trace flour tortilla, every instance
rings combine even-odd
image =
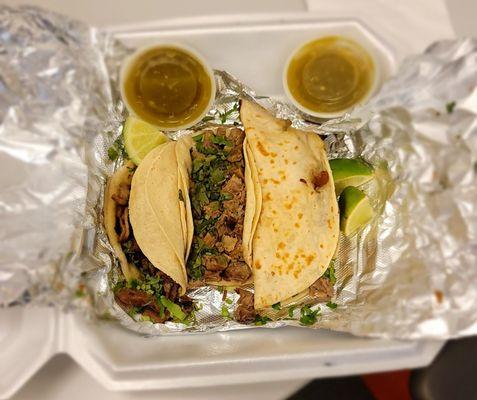
[[[339,233],[339,219],[338,208],[332,176],[323,142],[317,134],[298,130],[291,127],[289,122],[275,118],[263,108],[248,101],[242,101],[240,112],[241,119],[245,129],[249,161],[257,176],[253,180],[255,203],[254,215],[256,226],[252,223],[251,236],[247,255],[252,263],[255,290],[254,307],[259,310],[288,299],[308,288],[326,271],[337,246]],[[324,186],[314,189],[313,178],[323,171],[328,172],[329,180]]]
[[[173,279],[181,288],[181,295],[185,293],[187,285],[187,276],[185,266],[185,262],[190,246],[190,224],[185,213],[186,207],[179,198],[179,189],[183,192],[181,197],[185,200],[188,191],[186,181],[183,175],[191,168],[190,159],[181,157],[180,168],[177,156],[183,149],[177,147],[177,142],[168,142],[157,147],[148,154],[138,167],[133,177],[129,205],[130,220],[137,243],[143,253],[155,267]]]

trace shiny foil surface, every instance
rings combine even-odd
[[[335,286],[337,309],[331,309],[324,304],[315,304],[311,309],[321,309],[315,328],[324,328],[366,336],[393,338],[445,338],[477,334],[477,40],[437,42],[423,54],[407,58],[396,74],[366,106],[338,119],[319,124],[306,120],[305,116],[289,105],[254,92],[224,71],[216,71],[217,99],[208,119],[193,129],[218,124],[241,125],[235,107],[240,96],[258,102],[280,117],[290,119],[294,126],[324,135],[330,158],[361,156],[375,167],[375,179],[363,188],[370,197],[376,216],[362,231],[351,237],[341,237],[335,263],[337,281]],[[118,73],[122,60],[131,51],[106,34],[58,15],[33,8],[10,8],[3,5],[0,9],[0,151],[1,169],[0,214],[2,218],[0,264],[0,304],[7,306],[18,304],[50,304],[74,308],[90,317],[115,319],[128,328],[143,334],[172,334],[248,328],[231,320],[238,296],[233,290],[223,292],[210,287],[196,288],[189,293],[199,306],[195,324],[188,326],[176,323],[154,324],[130,317],[115,303],[111,289],[118,278],[119,268],[102,227],[102,203],[106,180],[121,163],[121,157],[113,162],[108,157],[108,150],[120,136],[126,113],[119,98]],[[281,320],[267,323],[264,327],[299,326],[300,309],[296,308],[292,319],[284,312],[268,312],[269,317]],[[176,138],[191,132],[181,131],[170,136]]]

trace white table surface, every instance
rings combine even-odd
[[[18,400],[35,399],[67,399],[71,400],[96,399],[108,400],[125,399],[216,399],[227,400],[259,397],[263,400],[282,399],[299,389],[307,381],[289,381],[278,383],[268,383],[234,386],[219,386],[215,388],[137,392],[112,392],[105,389],[68,357],[64,355],[59,355],[50,360],[12,399]],[[238,2],[219,0],[203,0],[199,1],[181,0],[168,1],[160,0],[84,0],[80,1],[66,0],[2,0],[2,3],[14,5],[28,3],[48,8],[87,21],[91,24],[101,26],[116,24],[124,24],[185,16],[235,13],[304,11],[309,7],[318,11],[324,3],[320,0],[242,0]],[[435,0],[440,18],[449,26],[443,28],[444,36],[448,36],[452,29],[459,36],[477,36],[477,26],[474,19],[477,14],[477,0],[446,0],[448,15],[442,0]],[[349,6],[356,5],[356,0],[337,0],[331,2],[327,0],[327,4],[333,4],[334,12],[340,14],[336,4],[341,3],[344,17]],[[429,4],[429,0],[412,0],[418,10],[421,1]],[[392,10],[397,1],[389,0],[389,6]],[[375,0],[368,0],[369,9],[373,7]],[[379,0],[380,5],[386,7],[386,0]],[[363,13],[370,12],[363,7]],[[426,15],[416,17],[426,19]],[[358,0],[363,5],[365,0]]]

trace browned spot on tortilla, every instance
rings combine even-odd
[[[327,171],[320,171],[313,176],[312,181],[313,186],[315,190],[318,190],[329,182],[329,175]]]
[[[263,180],[263,184],[267,184],[268,183],[268,179],[266,178],[264,179]]]
[[[332,205],[331,207],[331,211],[333,214],[334,210],[334,208]]]
[[[300,179],[299,181],[305,184],[307,184],[307,181],[305,179],[301,178]]]
[[[270,161],[270,164],[275,164],[275,162],[272,158]]]
[[[324,248],[324,246],[321,242],[319,246],[321,247],[319,248]]]
[[[256,260],[254,264],[256,269],[258,270],[261,269],[261,264],[259,260]]]
[[[442,303],[443,299],[444,296],[442,291],[438,290],[435,290],[434,293],[437,301],[440,305]]]
[[[284,205],[286,209],[291,209],[292,207],[292,203],[285,203]]]
[[[290,257],[290,254],[287,252],[286,252],[283,257],[283,259],[286,259]]]
[[[275,256],[276,258],[280,258],[280,254],[277,252],[276,251]]]
[[[289,163],[288,159],[285,159],[285,164],[288,165]]]
[[[298,150],[299,146],[298,148],[298,145],[295,145],[294,148],[296,150]]]
[[[293,274],[296,279],[297,279],[299,274],[301,271],[295,270]]]
[[[277,180],[272,178],[271,181],[275,184],[277,185],[281,182]]]
[[[262,155],[266,157],[269,156],[270,153],[268,152],[261,142],[258,141],[257,144],[257,148]]]
[[[273,271],[271,271],[271,275],[274,276],[275,276],[275,272]]]
[[[277,155],[277,153],[273,152],[270,153],[270,154],[272,158],[275,158]]]
[[[294,225],[296,228],[300,228],[300,224],[296,223]]]
[[[279,229],[274,228],[274,230],[273,228],[274,232],[276,232],[277,234],[278,230]]]
[[[277,211],[276,210],[272,210],[272,214],[276,215],[277,213]]]
[[[279,242],[278,247],[278,249],[284,249],[286,246],[284,242]]]
[[[264,201],[270,201],[272,200],[271,195],[268,191],[264,196]]]
[[[293,161],[293,165],[297,164],[297,162],[295,161]]]
[[[311,255],[308,255],[305,259],[305,260],[308,266],[309,265],[313,262],[314,258],[315,260],[315,255],[309,254]]]
[[[329,218],[327,221],[327,226],[328,224],[329,229],[332,229],[332,222]]]
[[[304,214],[300,212],[299,214],[298,212],[298,219],[302,219],[303,215]]]

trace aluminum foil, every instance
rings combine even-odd
[[[470,40],[437,42],[423,54],[406,59],[398,72],[365,107],[341,118],[318,125],[285,103],[258,95],[225,72],[216,70],[217,100],[208,122],[201,124],[240,124],[237,112],[232,111],[240,95],[259,102],[280,117],[290,119],[295,126],[325,135],[330,158],[362,156],[376,167],[376,179],[364,187],[370,197],[377,216],[364,230],[350,238],[341,237],[336,259],[336,310],[322,304],[319,318],[313,328],[326,328],[360,335],[399,338],[447,338],[477,333],[477,171],[477,42]],[[238,296],[232,291],[227,292],[228,302],[224,302],[224,293],[212,288],[197,288],[189,293],[203,308],[196,313],[197,322],[190,326],[175,323],[153,324],[132,318],[115,304],[110,288],[118,277],[119,269],[103,230],[101,210],[106,179],[122,161],[109,161],[108,150],[119,136],[126,113],[118,95],[118,69],[129,50],[107,35],[58,15],[31,8],[9,8],[2,5],[0,13],[0,158],[2,162],[0,202],[0,214],[2,218],[0,264],[0,303],[4,305],[32,303],[75,307],[90,315],[115,318],[128,328],[146,334],[171,334],[248,328],[230,320]],[[265,327],[300,325],[298,308],[293,318],[269,323]],[[174,139],[190,132],[175,133]]]

